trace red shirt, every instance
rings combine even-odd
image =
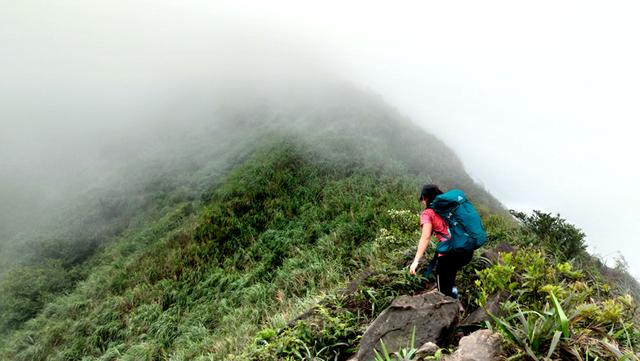
[[[447,241],[450,236],[449,229],[447,224],[433,209],[427,208],[421,213],[420,218],[420,227],[422,228],[423,225],[429,223],[432,225],[432,232],[435,233],[437,241],[440,242]]]

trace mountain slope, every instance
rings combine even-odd
[[[305,101],[278,103],[250,103],[218,109],[213,127],[206,121],[198,123],[185,151],[182,130],[171,137],[175,142],[157,158],[144,159],[130,167],[171,159],[174,165],[157,174],[164,183],[163,191],[142,201],[156,211],[147,212],[138,200],[126,198],[159,179],[145,180],[122,194],[124,205],[114,207],[128,222],[118,231],[111,233],[76,266],[82,269],[77,279],[63,287],[32,295],[18,294],[30,280],[21,270],[35,271],[46,266],[41,277],[52,277],[45,270],[62,269],[60,277],[67,278],[69,270],[51,255],[30,259],[36,266],[14,269],[2,281],[7,294],[1,306],[3,322],[23,311],[12,302],[37,298],[27,318],[13,318],[0,344],[2,359],[22,360],[259,359],[283,357],[273,350],[256,348],[259,341],[273,340],[281,329],[279,342],[290,356],[301,347],[300,334],[332,346],[342,360],[353,352],[362,329],[395,295],[420,291],[424,286],[424,279],[409,276],[404,268],[405,252],[413,250],[418,236],[415,215],[420,208],[415,195],[423,182],[437,182],[445,188],[462,187],[485,216],[492,243],[513,238],[515,223],[492,196],[476,185],[465,172],[460,161],[444,144],[397,114],[378,99],[349,88],[337,88]],[[340,308],[339,290],[358,277],[366,281],[368,298],[351,300],[355,304]],[[287,332],[287,323],[317,304],[328,305],[320,322],[295,325],[296,338]],[[132,223],[137,210],[146,215]],[[71,243],[69,253],[84,244]]]
[[[14,337],[23,340],[39,340],[35,345],[22,344],[18,347],[23,351],[9,355],[17,359],[73,359],[91,355],[98,357],[118,353],[136,355],[140,348],[152,353],[166,356],[184,351],[174,343],[207,341],[213,353],[238,351],[242,340],[258,330],[257,326],[270,314],[283,310],[276,296],[281,293],[291,307],[298,302],[311,302],[313,296],[333,289],[359,270],[367,252],[357,250],[373,238],[388,205],[413,202],[413,191],[392,175],[385,175],[384,169],[370,167],[354,158],[348,148],[327,157],[284,141],[257,151],[257,155],[232,173],[227,181],[209,195],[208,205],[198,216],[189,216],[189,205],[184,205],[158,224],[159,231],[149,227],[122,240],[101,257],[109,257],[70,295],[59,298]],[[123,257],[121,248],[140,249]]]

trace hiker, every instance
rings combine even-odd
[[[410,268],[410,274],[415,275],[420,261],[429,245],[432,234],[435,233],[438,244],[434,257],[429,267],[429,271],[435,267],[436,278],[438,290],[445,295],[457,298],[457,292],[454,292],[455,279],[458,271],[472,260],[473,250],[485,243],[486,237],[479,216],[471,204],[466,199],[463,192],[458,190],[453,190],[445,194],[434,184],[427,184],[422,187],[419,199],[425,208],[420,216],[421,235],[415,256]],[[441,195],[435,205],[445,207],[450,217],[453,213],[458,221],[449,220],[457,225],[451,229],[445,220],[438,212],[442,213],[442,208],[434,206],[434,200]],[[465,213],[458,214],[458,209]],[[461,228],[458,223],[464,223]]]

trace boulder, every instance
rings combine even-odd
[[[502,312],[500,306],[504,301],[508,299],[509,295],[507,292],[499,292],[488,297],[487,301],[484,308],[480,307],[469,314],[461,323],[459,327],[463,329],[465,333],[472,330],[476,330],[482,327],[485,321],[490,321],[491,319],[487,312],[487,311],[494,315],[500,316]]]
[[[381,351],[381,341],[383,341],[389,353],[397,352],[400,348],[408,347],[415,327],[415,345],[422,345],[428,342],[441,343],[448,338],[458,322],[459,304],[457,300],[446,296],[437,291],[432,291],[414,296],[401,296],[395,299],[389,307],[383,311],[369,327],[362,336],[359,351],[355,358],[360,361],[369,361],[375,358],[374,350]]]
[[[480,330],[464,337],[460,341],[459,346],[453,354],[444,357],[442,361],[500,361],[503,354],[501,339],[500,335],[488,330]]]

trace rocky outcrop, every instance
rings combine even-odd
[[[443,361],[497,361],[501,359],[502,352],[501,339],[499,335],[488,330],[480,330],[462,338],[457,349],[454,353],[443,358]]]
[[[465,333],[481,328],[486,321],[491,321],[491,317],[489,316],[488,312],[499,317],[502,313],[500,305],[509,298],[509,294],[506,292],[499,292],[488,297],[487,301],[484,306],[477,309],[472,312],[460,323],[459,327],[465,331]]]
[[[444,295],[437,291],[432,291],[414,296],[401,296],[395,299],[389,307],[381,313],[375,321],[371,324],[362,337],[359,351],[354,359],[361,361],[369,361],[375,358],[374,350],[381,351],[381,341],[384,343],[389,353],[397,351],[402,347],[407,347],[415,328],[415,345],[422,345],[428,342],[437,343],[444,343],[458,322],[459,306],[458,301]]]

